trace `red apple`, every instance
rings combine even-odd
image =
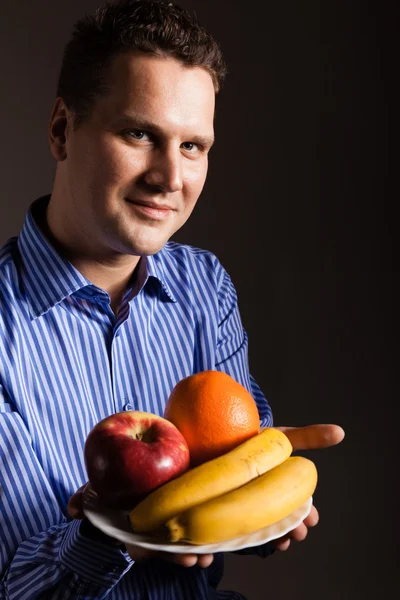
[[[190,461],[189,448],[182,434],[171,422],[155,414],[137,411],[117,412],[102,420],[90,431],[85,444],[84,455],[88,479],[94,489],[107,505],[114,508],[130,510],[150,492],[188,469]]]

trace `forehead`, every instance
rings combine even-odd
[[[155,122],[178,127],[201,128],[203,133],[212,134],[215,105],[215,91],[211,76],[204,68],[187,66],[170,57],[158,57],[148,54],[137,53],[135,54],[122,54],[115,57],[110,67],[107,80],[109,92],[97,102],[97,110],[104,119],[117,118],[122,114],[132,113]]]

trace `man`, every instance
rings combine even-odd
[[[226,71],[217,43],[183,10],[171,4],[125,1],[101,7],[94,18],[79,22],[64,55],[56,100],[49,124],[49,144],[57,166],[52,194],[33,203],[19,237],[9,240],[0,254],[0,316],[1,575],[0,598],[16,599],[51,598],[171,599],[238,598],[239,594],[215,592],[222,575],[222,556],[156,554],[133,547],[124,547],[82,520],[82,487],[86,480],[82,448],[89,430],[102,418],[119,410],[139,409],[161,414],[173,385],[189,374],[209,369],[224,370],[248,388],[258,404],[261,426],[272,425],[271,409],[247,368],[247,338],[240,321],[235,290],[227,273],[211,253],[167,241],[189,218],[205,183],[209,151],[213,143],[215,99]],[[333,445],[341,440],[344,432],[334,425],[287,430],[295,449]],[[285,550],[292,539],[302,540],[319,518],[314,507],[304,523],[283,540],[249,551],[266,557],[274,548]]]

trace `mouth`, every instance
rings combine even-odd
[[[133,200],[125,198],[126,202],[132,207],[135,212],[141,215],[156,221],[161,221],[166,219],[175,210],[170,206],[166,204],[159,204],[151,201]]]

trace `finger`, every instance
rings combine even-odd
[[[300,542],[304,540],[307,536],[308,532],[308,527],[303,523],[302,523],[291,531],[285,536],[275,541],[275,548],[280,551],[286,551],[289,547],[292,540],[296,542]]]
[[[290,546],[291,541],[289,537],[285,536],[277,540],[275,540],[274,545],[276,550],[281,551],[287,551],[287,550]]]
[[[301,524],[291,531],[289,532],[288,537],[292,540],[298,542],[303,541],[307,536],[308,530],[307,526],[303,523],[301,523]]]
[[[133,545],[126,544],[126,550],[134,561],[137,562],[157,557],[163,560],[185,567],[190,567],[197,565],[203,568],[210,566],[214,558],[213,554],[195,555],[197,554],[185,554],[156,551],[147,549]]]
[[[89,483],[86,483],[78,489],[70,498],[67,505],[67,511],[70,516],[75,519],[84,519],[83,506],[83,495]]]
[[[300,450],[324,448],[338,444],[343,440],[345,433],[342,427],[332,424],[317,424],[301,427],[276,427],[288,436],[294,450]]]
[[[315,506],[313,504],[312,506],[309,515],[303,520],[304,524],[308,527],[314,527],[319,521],[319,514]]]
[[[206,568],[212,564],[214,558],[213,554],[204,554],[200,555],[192,554],[160,553],[160,554],[164,560],[186,567],[191,567],[196,565],[202,568]]]
[[[152,550],[144,548],[129,544],[126,544],[125,546],[128,553],[132,559],[136,562],[153,558],[159,554],[157,551]]]
[[[169,562],[182,566],[187,567],[191,567],[197,564],[198,560],[198,556],[194,554],[182,554],[165,552],[158,555],[163,559]]]
[[[214,555],[212,554],[204,554],[202,555],[198,555],[197,566],[202,567],[200,568],[205,568],[209,567],[212,563],[214,559]]]

